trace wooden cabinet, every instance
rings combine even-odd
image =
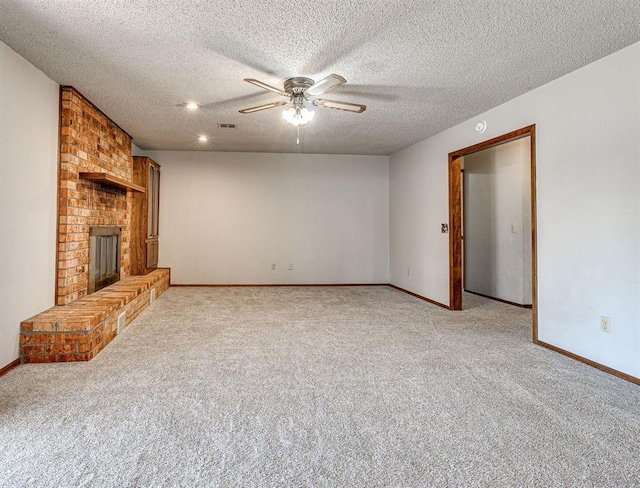
[[[132,225],[131,234],[131,274],[136,275],[145,274],[157,268],[158,258],[159,223],[160,166],[150,158],[133,156],[133,183],[144,187],[146,193],[133,193]]]

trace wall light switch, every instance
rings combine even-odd
[[[271,269],[272,271],[276,270],[276,265],[275,263],[271,265]]]

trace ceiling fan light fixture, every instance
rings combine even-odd
[[[305,125],[314,118],[314,112],[307,109],[303,108],[296,107],[283,110],[282,115],[283,119],[294,126],[298,126]]]

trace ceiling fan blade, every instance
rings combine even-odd
[[[313,96],[316,96],[326,92],[344,83],[346,83],[346,79],[339,75],[335,74],[331,74],[313,85],[305,90],[305,94]]]
[[[316,105],[325,108],[340,110],[356,113],[363,113],[366,109],[366,105],[352,103],[332,100],[322,99],[317,99],[314,101],[314,105]]]
[[[239,112],[244,114],[248,114],[267,109],[282,106],[287,104],[289,102],[280,101],[282,102],[275,102],[245,109],[241,110],[239,110]]]
[[[267,84],[255,79],[244,79],[244,81],[252,84],[266,90],[279,94],[283,96],[287,97],[291,96],[288,93],[283,90],[279,89]]]

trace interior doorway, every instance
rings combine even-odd
[[[463,272],[463,291],[517,306],[531,309],[531,222],[530,209],[531,205],[530,190],[530,137],[526,136],[484,149],[462,157],[461,183]],[[463,309],[467,306],[464,301],[470,295],[463,295]]]
[[[463,185],[461,175],[462,157],[509,142],[528,137],[530,138],[530,169],[531,187],[530,191],[531,203],[530,211],[531,255],[531,286],[532,330],[533,341],[537,343],[537,288],[536,209],[535,156],[536,150],[535,125],[531,125],[472,146],[455,151],[449,154],[449,221],[450,233],[449,237],[450,253],[450,310],[462,310],[463,280],[463,224],[462,195]]]

